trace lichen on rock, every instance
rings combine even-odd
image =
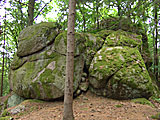
[[[97,94],[117,99],[127,99],[139,97],[145,97],[147,98],[156,93],[157,88],[150,78],[147,71],[143,60],[139,51],[141,47],[142,43],[141,39],[141,35],[137,35],[133,33],[127,32],[120,30],[115,31],[113,30],[103,30],[95,34],[87,33],[75,33],[75,41],[74,64],[74,92],[79,94],[82,91],[88,90],[88,75],[89,77],[89,87],[91,91]],[[19,46],[12,63],[9,77],[10,85],[11,89],[20,96],[27,98],[32,98],[46,100],[50,100],[60,98],[64,96],[64,91],[66,68],[67,37],[67,33],[66,31],[59,33],[58,25],[55,23],[47,23],[45,22],[25,28],[20,34],[18,39],[19,43]],[[83,75],[84,71],[86,75],[84,79]],[[87,78],[87,81],[83,80]]]
[[[60,51],[55,52],[56,44],[51,44],[53,45],[49,46],[39,53],[27,56],[27,60],[20,68],[16,69],[12,69],[10,73],[10,83],[11,89],[17,93],[17,94],[26,98],[33,98],[47,100],[59,98],[63,96],[64,94],[64,86],[65,76],[66,56]],[[75,59],[76,66],[75,67],[75,73],[74,92],[77,88],[79,82],[81,78],[81,74],[83,70],[83,55],[82,57],[81,55],[76,58]],[[64,47],[63,44],[61,48],[65,48],[66,50],[66,44]],[[59,40],[59,41],[62,39],[56,39],[55,42]],[[21,59],[25,59],[23,58],[18,58]],[[58,45],[61,46],[61,44]]]
[[[100,50],[97,53],[94,57],[89,70],[90,72],[90,76],[89,80],[91,85],[90,88],[94,93],[116,99],[128,99],[140,97],[144,97],[148,98],[154,94],[154,91],[156,94],[156,89],[152,82],[152,81],[147,71],[143,60],[137,48],[124,47],[120,46],[118,47],[104,47]]]
[[[58,35],[59,31],[57,24],[52,22],[45,22],[31,26],[28,27],[23,30],[20,34],[18,38],[18,47],[17,54],[19,57],[23,57],[34,53],[39,51],[40,50],[41,50],[47,46],[48,45],[52,43],[57,35]]]
[[[10,82],[10,86],[13,91],[19,95],[25,98],[33,98],[45,100],[50,100],[59,98],[63,97],[64,93],[65,76],[66,72],[65,73],[66,67],[66,62],[67,40],[67,32],[65,31],[58,34],[56,24],[54,23],[39,23],[41,24],[34,25],[27,28],[22,31],[19,37],[19,47],[17,52],[11,65],[10,76],[9,75]],[[92,34],[79,33],[75,33],[75,52],[74,57],[75,55],[74,64],[75,62],[74,69],[74,92],[76,91],[80,83],[83,72],[84,65],[86,60],[88,63],[88,67],[94,55],[89,53],[93,50],[95,55],[97,51],[102,45],[104,41],[100,38],[99,38]]]

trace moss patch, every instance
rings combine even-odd
[[[46,22],[42,23],[30,26],[24,29],[20,34],[18,39],[19,43],[19,47],[17,51],[17,55],[20,57],[27,56],[33,54],[38,51],[42,50],[44,48],[48,45],[52,43],[57,35],[58,35],[57,24],[52,22]]]
[[[142,44],[142,39],[141,41],[142,36],[140,35],[138,35],[131,33],[119,30],[114,32],[113,32],[108,36],[107,37],[105,41],[105,44],[108,46],[112,46],[110,47],[117,46],[126,46],[134,48],[132,47],[138,47],[140,50],[140,48]]]
[[[118,104],[114,106],[118,108],[123,107],[123,104]]]
[[[0,120],[11,120],[13,118],[11,116],[7,116],[5,117],[1,117]]]
[[[95,89],[91,89],[95,93],[99,94],[99,90],[96,89],[104,89],[100,91],[102,96],[103,95],[116,99],[129,99],[141,97],[146,96],[144,97],[148,98],[156,93],[156,86],[154,86],[146,68],[143,60],[137,48],[131,48],[127,46],[105,47],[104,45],[103,48],[97,52],[93,59],[89,70],[90,74],[89,81],[91,85]]]
[[[144,105],[148,105],[152,107],[155,107],[150,101],[145,98],[138,98],[136,99],[132,99],[131,101],[135,103],[143,104]]]
[[[152,115],[151,118],[154,119],[159,120],[160,118],[160,113],[155,114],[157,115]]]
[[[4,117],[9,115],[10,114],[6,108],[2,113],[1,116]]]

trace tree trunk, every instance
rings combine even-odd
[[[85,16],[81,8],[79,1],[78,0],[76,1],[79,9],[83,17],[83,32],[85,32],[86,28],[85,26],[86,22]],[[83,7],[84,9],[84,5],[83,3]]]
[[[4,43],[3,43],[3,54],[2,54],[2,75],[1,75],[1,93],[0,96],[3,96],[3,81],[4,81],[4,64],[5,64],[5,61],[4,61],[5,60],[5,30],[4,30]],[[4,28],[5,29],[5,28]]]
[[[99,28],[99,0],[96,0],[96,12],[97,18],[96,16],[97,26],[97,31]]]
[[[119,0],[117,0],[117,4],[118,12],[118,16],[121,16],[121,7],[120,4],[121,6],[121,1]]]
[[[29,0],[28,9],[28,26],[33,25],[34,17],[34,10],[35,0]]]
[[[66,65],[66,77],[65,84],[64,101],[64,111],[63,120],[74,120],[73,111],[73,87],[74,71],[74,43],[75,37],[74,39],[75,31],[74,32],[75,24],[75,13],[76,1],[74,0],[69,0],[69,11],[68,22],[67,39],[67,48]]]
[[[155,52],[154,59],[155,63],[154,61],[155,65],[155,71],[154,69],[156,78],[157,82],[158,80],[158,18],[157,11],[158,13],[157,8],[156,1],[155,3],[155,12],[154,10],[155,14],[154,12],[155,17],[154,15],[155,25],[155,33],[156,31],[155,36]]]

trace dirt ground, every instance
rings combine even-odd
[[[157,114],[157,112],[160,112],[159,108],[152,108],[151,106],[134,103],[130,101],[125,101],[127,100],[120,101],[97,96],[89,92],[86,93],[81,95],[75,99],[73,104],[74,110],[74,114],[75,120],[152,120],[150,116]],[[62,120],[63,112],[63,101],[55,101],[53,102],[27,102],[21,103],[26,106],[25,107],[25,111],[22,112],[12,116],[14,119],[19,120]]]

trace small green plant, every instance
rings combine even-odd
[[[159,103],[160,103],[160,98],[153,98],[153,100],[154,100]]]
[[[152,119],[156,119],[159,120],[160,118],[160,113],[155,114],[157,115],[152,115],[151,117]]]
[[[118,108],[123,107],[123,104],[118,104],[114,106]]]
[[[148,105],[152,107],[155,107],[150,101],[145,98],[138,98],[130,100],[135,103],[143,104],[144,105]]]
[[[1,117],[0,120],[9,120],[14,119],[10,116],[5,116],[7,117]]]
[[[6,108],[2,113],[1,116],[4,117],[9,115],[10,114]]]

